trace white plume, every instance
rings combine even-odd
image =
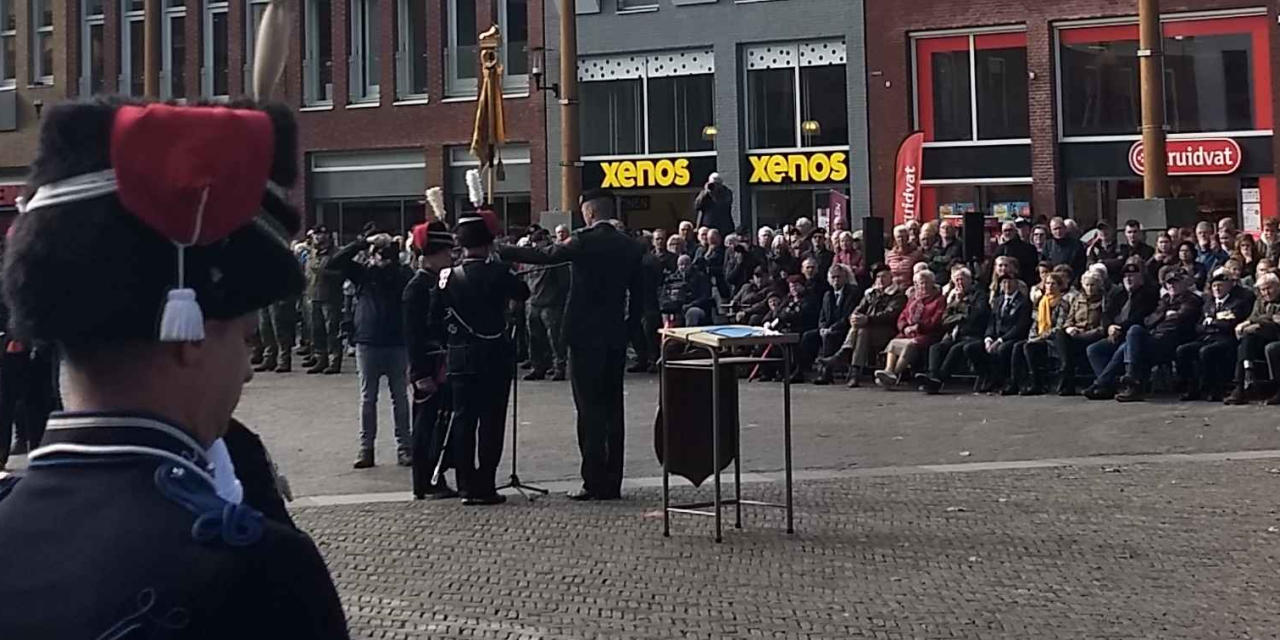
[[[443,221],[447,221],[447,212],[444,206],[444,199],[442,187],[436,186],[428,189],[425,195],[428,204],[432,210],[436,219]]]
[[[484,203],[485,199],[485,193],[479,169],[471,169],[466,172],[465,178],[469,194],[469,199],[474,206],[478,207]]]

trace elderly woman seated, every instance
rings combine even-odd
[[[915,273],[911,295],[897,322],[898,334],[886,347],[887,363],[885,369],[874,372],[878,385],[888,388],[896,385],[909,365],[918,359],[921,353],[941,338],[942,320],[946,302],[932,272],[926,269]]]
[[[1234,389],[1223,403],[1231,405],[1247,405],[1247,395],[1255,385],[1257,377],[1254,365],[1256,360],[1265,359],[1274,385],[1280,375],[1280,277],[1273,273],[1265,273],[1258,278],[1257,285],[1258,296],[1248,320],[1236,327],[1235,332],[1240,341],[1238,346]],[[1280,384],[1273,395],[1265,402],[1269,405],[1280,405]]]
[[[1111,323],[1105,313],[1106,289],[1110,281],[1105,269],[1101,271],[1090,268],[1086,271],[1081,282],[1081,291],[1071,296],[1068,303],[1067,317],[1062,327],[1054,332],[1053,339],[1059,360],[1059,376],[1057,393],[1061,396],[1073,396],[1077,394],[1076,375],[1077,363],[1085,357],[1087,348],[1094,343],[1106,337],[1106,329]]]
[[[1036,302],[1037,308],[1035,318],[1028,337],[1014,344],[1012,351],[1010,367],[1012,374],[1007,388],[1014,388],[1026,381],[1020,391],[1023,396],[1043,395],[1046,391],[1046,371],[1050,344],[1054,341],[1055,335],[1067,327],[1070,316],[1070,301],[1068,297],[1067,287],[1070,280],[1063,272],[1050,271],[1040,283],[1044,288],[1044,295]]]
[[[965,348],[972,343],[982,343],[988,325],[989,309],[985,292],[974,283],[972,273],[965,267],[952,272],[951,281],[953,286],[946,297],[947,303],[942,322],[943,339],[929,347],[929,372],[916,375],[920,391],[930,395],[939,393],[961,363],[966,361]]]
[[[850,366],[848,386],[855,389],[860,385],[860,375],[874,366],[874,356],[881,352],[897,332],[896,323],[908,301],[905,291],[906,278],[895,278],[886,265],[878,264],[871,268],[875,279],[849,318],[850,325],[843,344],[837,352],[830,357],[819,359],[824,369],[830,371],[846,365]]]

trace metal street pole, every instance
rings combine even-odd
[[[576,0],[559,0],[560,24],[560,107],[562,156],[561,167],[561,211],[571,212],[577,209],[582,186],[582,165],[580,157],[579,128],[579,112],[577,66],[578,52],[577,41]]]
[[[159,100],[160,96],[160,78],[161,57],[160,53],[161,41],[160,29],[161,23],[161,0],[144,0],[144,93],[146,98]]]
[[[1148,199],[1165,198],[1169,196],[1165,128],[1164,71],[1163,42],[1160,21],[1160,0],[1139,0],[1139,14],[1140,40],[1138,53],[1140,64],[1142,120],[1142,135],[1144,159],[1144,197]]]

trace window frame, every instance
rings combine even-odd
[[[479,70],[475,78],[462,78],[458,72],[457,61],[458,38],[457,9],[459,1],[466,2],[474,6],[474,0],[447,0],[443,5],[445,9],[444,28],[446,39],[444,49],[445,84],[444,89],[446,98],[475,98],[479,92]],[[504,68],[508,67],[510,45],[508,29],[508,0],[497,0],[497,23],[502,35],[501,58]],[[529,75],[527,74],[504,75],[503,86],[504,93],[511,91],[528,91],[530,86]],[[480,27],[477,14],[477,28]]]
[[[28,16],[30,21],[29,60],[30,75],[29,82],[33,86],[53,86],[55,82],[54,68],[44,69],[42,44],[45,40],[54,38],[54,25],[57,19],[52,16],[54,9],[54,0],[29,0],[28,4],[29,12]],[[49,25],[41,25],[36,17],[40,13],[41,4],[47,4],[51,15],[51,19]],[[51,48],[56,52],[56,48],[51,44]]]
[[[120,94],[133,97],[143,97],[140,95],[134,96],[131,91],[131,86],[133,82],[132,71],[132,39],[131,24],[136,22],[145,24],[145,10],[139,10],[131,11],[127,10],[133,0],[120,0],[121,11],[119,15],[120,35],[119,41],[120,47],[120,57],[118,81],[118,89]]]
[[[785,46],[795,49],[795,64],[783,67],[774,67],[770,69],[750,69],[747,64],[743,64],[741,80],[746,97],[743,108],[744,122],[745,154],[818,153],[836,151],[845,151],[851,148],[849,143],[842,145],[806,146],[801,125],[804,121],[803,104],[803,83],[800,71],[807,66],[838,66],[846,69],[845,101],[847,106],[849,87],[847,79],[848,62],[832,65],[802,65],[799,56],[799,48],[805,44],[829,42],[839,42],[847,47],[847,42],[842,39],[822,39],[818,40],[779,43],[774,46]],[[794,146],[788,147],[754,147],[751,132],[751,117],[750,72],[755,71],[773,70],[783,68],[790,70],[793,84]],[[846,121],[850,115],[846,105]]]
[[[659,0],[615,0],[615,12],[618,14],[642,13],[658,11],[660,8],[660,4]],[[627,5],[634,3],[631,7]]]
[[[91,0],[80,0],[80,15],[81,19],[80,32],[81,42],[79,95],[84,96],[93,95],[92,88],[93,59],[92,54],[92,28],[98,26],[102,28],[104,32],[103,44],[105,45],[105,2],[98,2],[103,12],[96,14],[89,14],[89,7]],[[102,88],[106,90],[105,65],[105,51],[103,53],[104,63],[103,67]],[[0,47],[0,56],[4,55]],[[0,81],[0,87],[4,83]]]
[[[1020,46],[1029,53],[1027,42],[1027,30],[1025,25],[1005,25],[992,27],[909,33],[910,41],[913,129],[926,132],[925,147],[987,146],[1000,146],[1032,143],[1030,137],[981,139],[978,91],[977,52],[982,50],[1016,48]],[[970,132],[969,139],[940,141],[932,140],[934,133],[932,119],[923,117],[921,93],[922,88],[920,50],[922,43],[931,40],[954,39],[968,37]],[[979,47],[979,38],[986,40],[1001,40],[994,46]],[[932,115],[934,108],[930,105],[928,115]],[[932,85],[927,92],[932,96]],[[930,84],[933,78],[930,70]],[[1030,134],[1030,113],[1028,130]]]
[[[370,28],[376,28],[378,17],[376,4],[370,12],[369,4],[379,0],[348,0],[348,32],[351,45],[348,52],[348,100],[350,104],[378,104],[381,100],[381,69],[379,65],[379,83],[370,85],[366,72],[368,67],[368,44],[380,46],[382,38],[371,38]],[[372,23],[366,18],[373,17]]]
[[[215,48],[213,22],[216,14],[225,14],[228,22],[227,36],[230,41],[230,31],[229,2],[225,0],[205,0],[202,18],[202,52],[201,95],[212,100],[223,101],[229,100],[230,84],[229,52],[230,42],[225,43],[228,53],[228,94],[214,94],[214,60]]]
[[[303,105],[307,107],[324,107],[333,105],[333,84],[332,71],[333,67],[332,16],[332,4],[334,0],[329,0],[330,29],[325,33],[321,33],[316,5],[317,0],[306,0],[304,4],[303,65]],[[328,100],[318,97],[322,94],[319,52],[321,36],[329,39],[330,58],[328,62],[330,70],[330,81],[327,88]]]
[[[510,33],[509,24],[510,0],[498,0],[498,23],[502,36],[502,42],[500,54],[504,68],[503,85],[504,91],[509,89],[526,90],[530,87],[528,73],[520,74],[507,74],[505,71],[510,69],[510,54],[511,50],[509,37]],[[529,21],[527,13],[530,3],[526,1],[526,48],[529,48],[528,31]],[[528,54],[526,50],[526,65],[528,65]]]
[[[6,65],[4,43],[6,39],[11,39],[14,45],[13,49],[15,59],[17,56],[17,31],[16,15],[14,18],[14,28],[7,30],[3,29],[3,14],[0,14],[0,75],[2,72]],[[5,78],[1,74],[0,77],[0,87],[6,88],[16,86],[17,70],[16,59],[14,62],[14,76],[10,78]],[[14,6],[15,0],[9,0],[7,6],[11,14],[16,13]]]
[[[429,59],[420,62],[427,67],[428,82],[421,92],[416,92],[413,87],[414,65],[414,55],[409,46],[409,42],[415,37],[422,39],[422,51],[430,56],[430,45],[425,28],[417,34],[413,33],[410,15],[410,2],[421,2],[424,6],[424,20],[430,7],[429,0],[397,0],[396,48],[395,57],[396,79],[396,100],[404,102],[413,101],[424,101],[429,99]]]
[[[1236,138],[1273,136],[1274,116],[1272,108],[1270,29],[1265,8],[1254,8],[1166,14],[1160,15],[1162,36],[1168,38],[1180,35],[1201,35],[1248,34],[1252,36],[1252,96],[1255,108],[1253,129],[1239,131],[1185,132],[1167,134],[1169,139],[1193,139],[1207,136]],[[1121,18],[1069,21],[1054,24],[1053,42],[1054,52],[1055,112],[1057,140],[1062,143],[1135,141],[1141,139],[1141,133],[1079,136],[1067,136],[1065,130],[1063,81],[1061,59],[1062,36],[1064,32],[1082,32],[1090,29],[1105,30],[1117,36],[1133,34],[1133,38],[1123,37],[1123,40],[1137,39],[1137,16],[1126,16]]]
[[[186,102],[186,95],[177,96],[173,94],[174,63],[173,58],[173,31],[172,18],[183,18],[183,29],[184,57],[182,61],[183,71],[185,79],[185,67],[190,48],[190,44],[186,39],[185,35],[188,13],[185,2],[176,6],[169,6],[167,1],[162,9],[161,22],[161,56],[160,89],[162,99]],[[184,90],[190,90],[189,86],[184,83]]]

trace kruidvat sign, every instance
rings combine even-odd
[[[843,182],[848,179],[847,154],[843,152],[823,153],[803,153],[748,156],[751,169],[749,184],[777,184]]]
[[[1241,148],[1237,142],[1228,138],[1205,138],[1201,139],[1166,140],[1166,154],[1169,175],[1228,175],[1234,173],[1240,169],[1242,162]],[[1145,155],[1142,141],[1138,141],[1130,148],[1129,159],[1131,169],[1138,175],[1144,175],[1145,165]]]

